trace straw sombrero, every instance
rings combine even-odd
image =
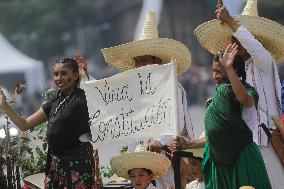
[[[203,158],[204,148],[201,148],[197,149],[188,149],[184,151],[189,152],[190,152],[194,155],[192,156],[198,158]]]
[[[284,60],[284,26],[273,21],[269,19],[258,16],[257,5],[257,0],[247,0],[247,3],[241,16],[239,16],[233,18],[250,31],[274,57],[275,61],[278,63]],[[211,53],[215,54],[219,51],[226,48],[227,45],[232,42],[233,30],[229,28],[226,24],[221,24],[218,19],[214,19],[201,25],[196,28],[194,32],[201,45],[205,48]]]
[[[45,173],[36,173],[38,174],[31,175],[24,178],[23,181],[29,185],[39,189],[45,188],[44,187]]]
[[[155,56],[161,59],[163,63],[169,63],[172,58],[176,59],[177,65],[177,74],[179,75],[186,71],[190,67],[191,61],[191,53],[185,45],[178,41],[172,39],[164,38],[159,38],[158,33],[155,16],[155,12],[148,12],[145,19],[143,28],[139,40],[116,46],[108,48],[105,48],[101,50],[104,56],[106,62],[112,66],[124,71],[130,69],[135,68],[135,66],[133,58],[137,56],[150,55]]]
[[[143,168],[150,169],[153,173],[154,179],[157,179],[163,175],[166,174],[171,164],[169,159],[165,156],[164,155],[153,152],[146,151],[146,147],[142,145],[138,145],[135,150],[135,152],[129,153],[128,153],[111,158],[110,162],[111,168],[116,175],[124,178],[129,179],[128,171],[135,168]]]

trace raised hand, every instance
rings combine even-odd
[[[216,7],[215,14],[216,14],[216,18],[220,20],[222,24],[224,23],[228,25],[233,31],[237,31],[237,30],[240,26],[240,24],[230,15],[228,11],[222,4],[218,3]]]
[[[82,77],[87,77],[85,78],[89,79],[89,77],[87,65],[86,60],[82,55],[78,54],[75,56],[75,59],[79,66],[79,72]]]
[[[218,53],[219,57],[219,60],[221,64],[224,68],[226,70],[232,68],[232,67],[234,60],[235,57],[238,51],[238,46],[235,42],[234,44],[229,44],[226,49],[224,53],[223,52],[223,56],[221,52]]]
[[[223,1],[222,0],[218,0],[217,3],[216,7],[217,9],[223,6]]]
[[[226,23],[230,20],[232,19],[232,18],[228,11],[225,7],[221,5],[217,5],[217,9],[215,10],[216,18],[220,20],[222,22]]]
[[[0,87],[0,108],[2,108],[7,102],[6,101],[6,97],[4,93],[1,89]]]
[[[14,95],[16,95],[17,93],[17,95],[22,93],[26,88],[26,81],[24,80],[25,81],[21,81],[17,83],[14,91]]]

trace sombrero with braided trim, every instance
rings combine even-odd
[[[242,186],[238,189],[256,189],[254,187],[250,186]]]
[[[198,149],[188,149],[184,150],[187,152],[191,152],[193,155],[193,157],[199,158],[203,158],[204,150],[204,148],[200,148]]]
[[[273,56],[276,62],[279,63],[284,60],[284,26],[276,22],[266,18],[258,16],[257,4],[257,0],[247,0],[247,3],[241,16],[232,17],[246,28],[253,34],[255,38],[259,40],[262,44]],[[197,38],[203,47],[207,49],[210,53],[215,54],[219,51],[226,48],[227,45],[232,42],[233,30],[229,28],[226,24],[221,24],[217,18],[208,22],[202,24],[196,28],[194,32]]]
[[[44,182],[46,175],[45,177],[45,173],[36,173],[38,174],[31,175],[24,178],[23,179],[24,183],[28,183],[27,184],[31,186],[29,187],[33,186],[35,188],[40,189],[44,188]]]
[[[138,145],[135,150],[135,152],[123,154],[118,156],[112,157],[110,161],[111,168],[116,175],[124,178],[129,179],[129,176],[128,171],[135,168],[145,168],[150,170],[154,173],[153,174],[154,179],[157,179],[166,174],[171,165],[171,163],[169,159],[165,156],[161,154],[153,152],[146,151],[146,147],[142,145]]]
[[[185,45],[178,41],[172,39],[164,38],[159,38],[158,33],[156,21],[156,17],[154,12],[148,12],[145,19],[143,28],[139,38],[139,40],[116,46],[108,48],[101,49],[106,62],[112,66],[124,71],[130,69],[135,68],[134,57],[139,56],[148,55],[155,56],[161,59],[163,63],[169,63],[172,58],[176,59],[177,67],[177,74],[179,75],[188,70],[190,66],[191,62],[191,54],[189,50]]]

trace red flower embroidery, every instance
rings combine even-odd
[[[50,166],[51,170],[55,170],[57,165],[55,161],[52,161]]]
[[[24,185],[23,189],[29,189],[28,184],[24,184]]]
[[[79,177],[79,173],[75,171],[71,171],[71,172],[72,183],[76,183],[74,182],[78,181]]]
[[[44,181],[44,188],[48,188],[49,186],[50,178],[48,177],[46,177]]]
[[[88,189],[88,188],[87,184],[80,182],[75,185],[75,189]]]

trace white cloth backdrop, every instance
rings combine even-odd
[[[0,75],[2,74],[17,73],[22,73],[24,74],[27,81],[27,89],[29,93],[32,93],[36,91],[42,91],[44,88],[45,82],[45,78],[44,67],[43,62],[39,61],[27,56],[14,47],[0,32],[0,54],[1,58],[0,65]],[[3,82],[2,85],[4,85]]]
[[[92,139],[95,143],[95,147],[100,147],[108,145],[146,139],[154,137],[158,137],[162,134],[174,134],[178,133],[177,128],[178,123],[177,114],[177,104],[176,89],[177,85],[176,68],[176,64],[174,62],[164,65],[152,65],[126,71],[106,79],[82,82],[81,87],[85,90],[86,94],[91,125]]]

